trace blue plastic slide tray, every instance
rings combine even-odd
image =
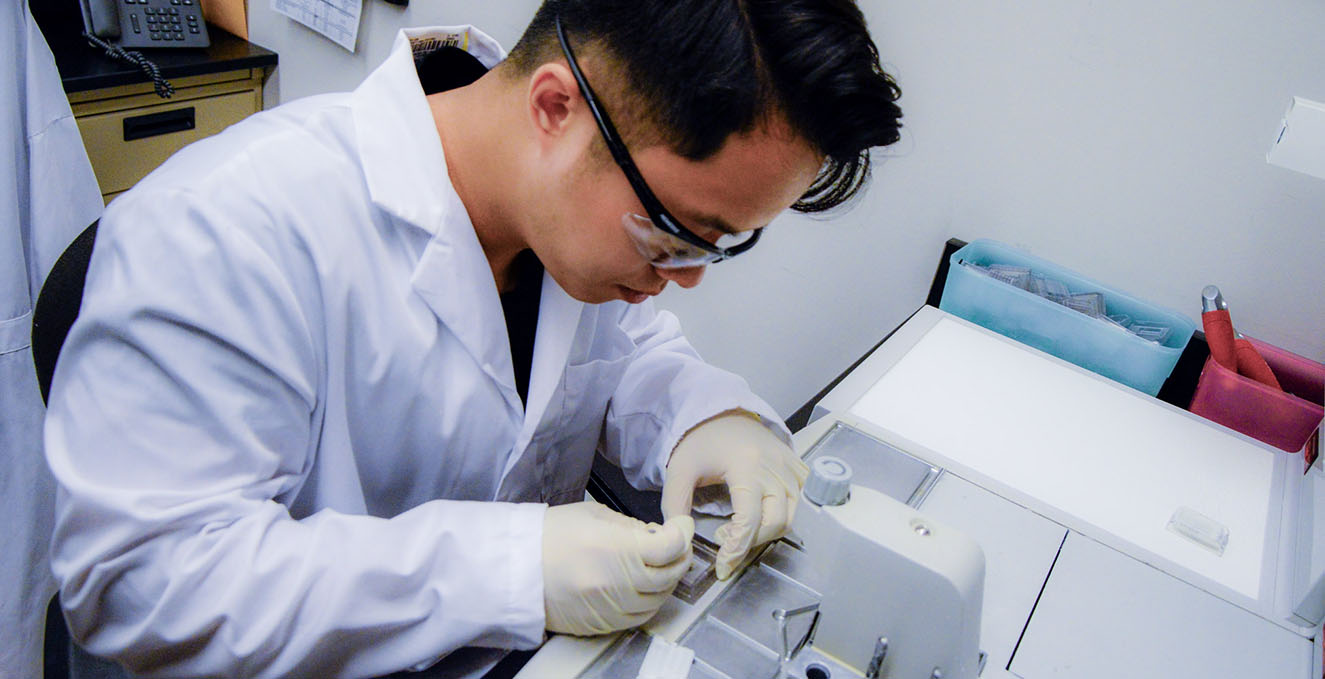
[[[1107,285],[1086,278],[1053,263],[993,240],[977,239],[953,253],[939,308],[989,329],[1148,394],[1156,395],[1166,380],[1197,326],[1185,315],[1146,302]],[[1035,273],[1064,282],[1071,293],[1102,292],[1109,316],[1124,314],[1133,320],[1166,325],[1173,329],[1163,344],[1149,341],[1101,319],[1094,318],[987,275],[961,263],[965,262],[986,266],[998,264],[1028,267]]]

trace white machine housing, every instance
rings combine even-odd
[[[793,530],[801,539],[822,580],[821,618],[813,646],[864,675],[880,638],[886,639],[887,649],[878,677],[900,677],[974,679],[979,671],[979,633],[985,564],[982,549],[962,532],[925,517],[899,501],[864,486],[855,485],[847,502],[838,506],[817,506],[802,499]]]

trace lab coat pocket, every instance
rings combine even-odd
[[[561,441],[588,441],[591,449],[596,447],[603,425],[609,401],[616,390],[631,360],[629,356],[606,360],[600,360],[580,365],[573,365],[566,368],[561,419],[556,438]]]
[[[630,362],[630,356],[620,356],[612,359],[598,360],[566,367],[560,423],[556,431],[551,437],[545,453],[541,457],[541,469],[545,499],[552,505],[581,500],[588,480],[590,468],[602,434],[609,401]]]
[[[0,322],[0,355],[3,355],[27,349],[30,345],[31,339],[31,310],[15,317]]]

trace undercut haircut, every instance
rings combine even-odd
[[[617,68],[618,76],[605,84],[592,73],[589,80],[629,144],[662,143],[683,157],[698,161],[714,155],[731,135],[747,133],[779,115],[826,159],[814,182],[791,209],[805,213],[824,212],[849,201],[864,187],[870,172],[870,149],[896,143],[901,125],[900,87],[882,68],[862,12],[853,0],[545,0],[501,69],[526,76],[544,63],[562,60],[554,23],[558,14],[579,61],[591,55]]]

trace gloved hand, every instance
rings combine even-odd
[[[662,525],[648,524],[613,511],[595,502],[586,502],[550,507],[545,514],[542,546],[546,627],[549,631],[580,635],[602,634],[640,625],[656,613],[689,567],[694,524],[690,516],[678,517]]]
[[[662,511],[666,518],[689,516],[696,487],[725,484],[731,499],[733,518],[718,529],[716,536],[720,544],[715,566],[718,579],[727,579],[751,548],[782,536],[790,526],[803,484],[808,475],[808,468],[785,443],[747,412],[735,411],[702,423],[688,432],[673,451],[666,469],[662,499]]]

